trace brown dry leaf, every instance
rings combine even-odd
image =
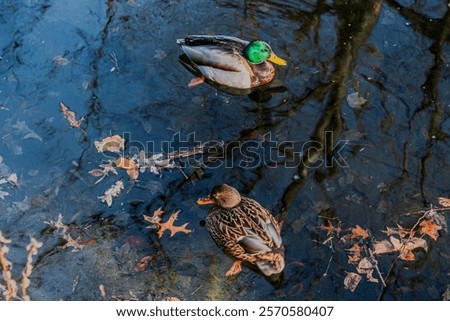
[[[160,228],[157,233],[158,237],[161,238],[165,230],[169,230],[171,234],[170,235],[171,238],[174,235],[179,232],[182,232],[187,234],[192,232],[193,231],[185,228],[189,224],[187,223],[186,223],[180,226],[175,226],[173,225],[180,211],[176,211],[178,212],[173,213],[167,221],[163,223],[158,223],[158,224]]]
[[[361,255],[361,248],[359,244],[355,243],[351,248],[346,251],[348,251],[353,253],[353,255],[348,255],[348,263],[351,264],[355,264],[359,262],[361,258],[360,253]]]
[[[113,201],[113,197],[117,197],[120,194],[124,187],[122,180],[119,180],[114,184],[107,190],[105,192],[103,196],[97,197],[103,202],[107,204],[109,208],[111,206]]]
[[[92,243],[92,240],[85,241],[81,240],[81,238],[80,236],[78,237],[74,240],[70,235],[71,234],[64,234],[63,237],[67,242],[62,248],[65,249],[69,247],[73,247],[74,248],[70,251],[72,252],[76,252],[82,249],[87,245]]]
[[[437,199],[440,205],[444,207],[450,207],[450,200],[449,198],[441,197],[437,197]]]
[[[385,231],[380,231],[385,233],[389,236],[394,235],[398,235],[402,238],[408,237],[410,235],[411,231],[410,229],[406,229],[401,226],[402,225],[397,224],[397,228],[392,228],[387,226]]]
[[[106,151],[113,152],[117,153],[124,149],[125,141],[121,136],[117,135],[112,135],[114,136],[107,137],[103,139],[99,142],[100,141],[94,141],[94,145],[96,148],[98,152],[104,152]]]
[[[423,248],[426,252],[427,250],[427,244],[426,240],[416,237],[411,238],[406,240],[401,240],[401,241],[396,238],[392,236],[391,235],[390,240],[396,251],[399,251],[400,253],[399,257],[404,260],[407,261],[414,261],[415,259],[414,253],[412,251],[417,248]]]
[[[89,175],[90,174],[97,177],[100,176],[102,176],[94,183],[97,184],[105,178],[109,173],[109,172],[113,172],[116,175],[118,175],[118,173],[116,169],[115,169],[113,165],[113,161],[111,161],[105,164],[102,164],[99,166],[103,169],[94,169],[89,171]]]
[[[387,240],[383,240],[381,241],[372,243],[373,247],[373,254],[375,255],[379,254],[390,253],[396,251],[396,250],[392,244],[392,243]]]
[[[321,225],[320,228],[327,231],[327,236],[331,236],[335,231],[336,235],[339,235],[342,230],[341,229],[339,225],[336,227],[334,227],[330,222],[329,225],[325,226],[326,225]]]
[[[134,163],[134,161],[124,157],[120,157],[115,161],[115,165],[120,168],[127,169],[136,169],[138,168],[137,164]]]
[[[135,180],[138,178],[139,174],[139,165],[135,164],[133,160],[128,159],[128,158],[121,157],[115,161],[116,166],[127,170],[127,173],[131,179]]]
[[[147,221],[153,224],[157,224],[159,227],[159,224],[161,220],[161,216],[164,212],[161,207],[154,211],[153,216],[143,215],[145,221]]]
[[[374,267],[373,265],[367,257],[364,257],[359,263],[357,269],[358,273],[362,274],[366,274],[367,280],[370,282],[378,283],[378,279],[374,278],[373,275]]]
[[[81,123],[81,122],[76,120],[76,117],[74,112],[70,111],[70,110],[64,103],[60,102],[60,109],[63,113],[64,116],[68,121],[71,127],[75,127],[76,128],[80,127]]]
[[[420,233],[429,235],[432,239],[436,241],[439,236],[438,231],[442,229],[442,226],[439,225],[432,221],[434,220],[431,219],[425,219],[421,221],[419,225],[421,227],[420,232]]]
[[[369,232],[361,227],[362,226],[356,225],[355,228],[351,228],[351,238],[355,238],[360,237],[363,239],[368,238],[369,236]]]
[[[345,276],[344,283],[345,289],[347,289],[351,291],[352,292],[354,292],[362,278],[361,275],[358,274],[353,272],[349,272],[346,277]]]
[[[181,301],[179,298],[175,297],[167,297],[167,301]]]
[[[153,255],[143,257],[135,266],[134,269],[139,272],[142,272],[146,270],[148,266],[149,261],[153,260],[156,257],[156,253],[152,254]]]

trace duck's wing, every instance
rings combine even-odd
[[[225,210],[214,206],[208,215],[207,222],[207,227],[211,235],[218,245],[226,249],[238,258],[244,256],[252,255],[271,251],[282,247],[282,242],[280,234],[281,230],[280,224],[275,220],[268,210],[255,201],[251,199],[243,197],[240,206],[229,210]],[[243,259],[254,261],[247,257]]]
[[[241,55],[248,43],[249,42],[235,37],[223,36],[192,35],[182,39],[177,39],[177,43],[191,60],[200,67],[208,67],[228,71],[241,71],[241,65],[245,58]]]

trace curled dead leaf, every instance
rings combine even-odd
[[[107,152],[105,151],[113,152],[117,153],[124,149],[125,140],[120,136],[118,135],[112,135],[114,136],[107,137],[103,139],[99,142],[100,141],[94,141],[94,145],[96,148],[98,152]]]

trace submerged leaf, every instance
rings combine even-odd
[[[120,194],[124,187],[122,180],[119,180],[114,184],[107,190],[105,192],[103,196],[97,197],[102,200],[101,201],[106,203],[108,206],[109,207],[111,206],[113,201],[113,197],[117,197]]]
[[[153,254],[148,256],[146,256],[141,259],[139,263],[138,262],[134,268],[136,271],[141,272],[145,271],[145,269],[147,269],[149,261],[153,260],[156,256],[156,253]]]

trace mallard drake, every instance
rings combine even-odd
[[[222,85],[234,88],[247,89],[257,87],[271,82],[275,75],[275,70],[271,62],[281,65],[286,65],[286,61],[274,54],[270,46],[266,42],[259,40],[255,40],[250,42],[235,37],[225,36],[192,35],[182,39],[177,39],[177,43],[194,65],[201,72],[202,76],[194,79],[189,83],[190,87],[203,83],[207,79]]]
[[[241,270],[241,265],[242,261],[246,261],[256,265],[264,275],[268,276],[281,273],[285,267],[284,256],[284,248],[282,244],[281,233],[281,223],[274,218],[269,211],[253,199],[241,196],[239,192],[234,188],[225,184],[214,187],[211,193],[206,197],[198,200],[197,203],[201,205],[208,204],[214,205],[209,209],[206,220],[206,226],[211,236],[218,245],[227,252],[237,259],[226,274],[228,276],[238,274]]]

